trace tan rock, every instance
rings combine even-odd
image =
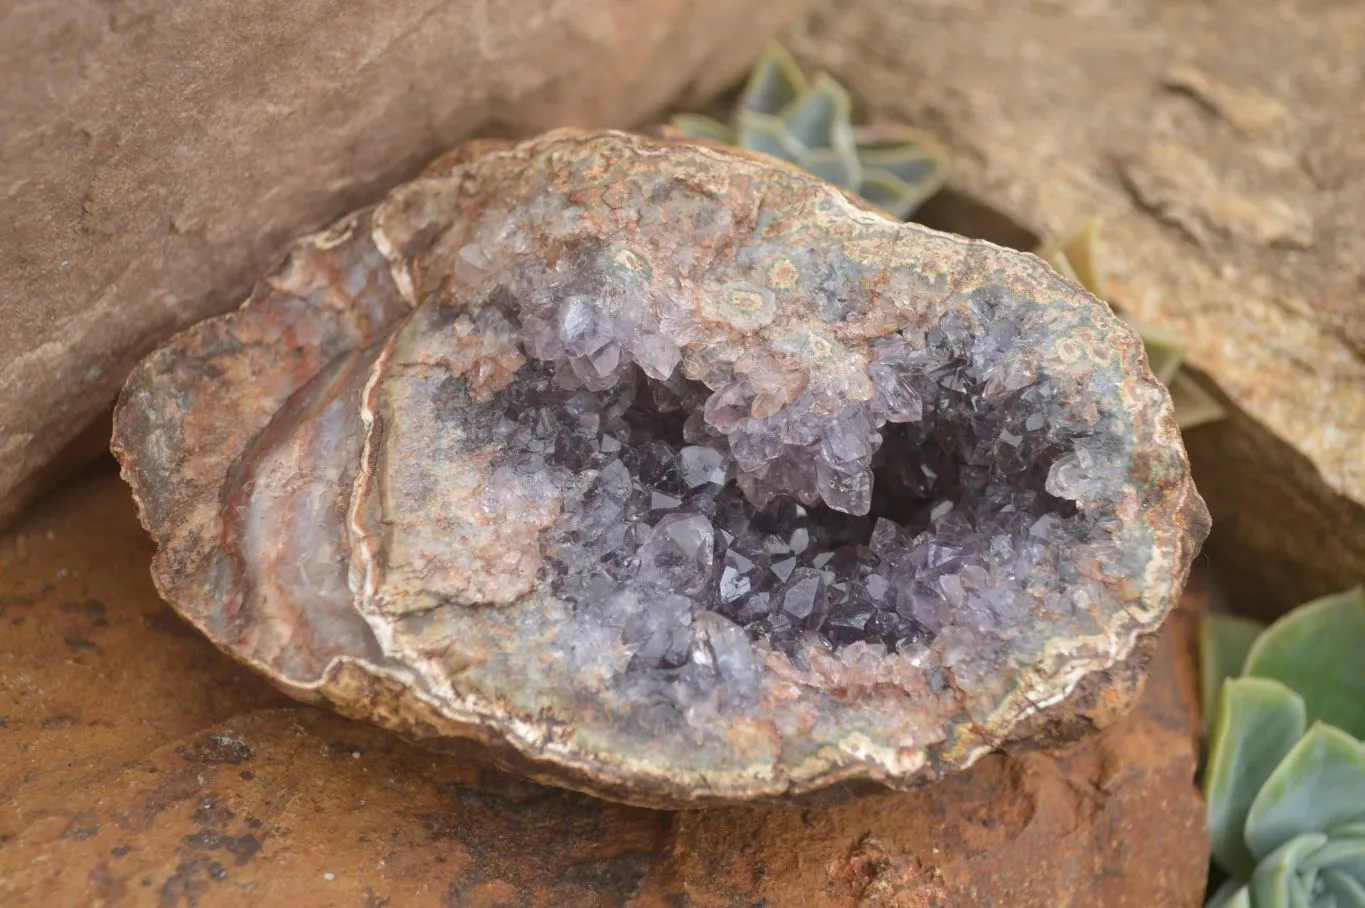
[[[109,406],[131,365],[176,329],[239,304],[251,282],[290,239],[376,197],[462,138],[476,132],[528,133],[555,125],[627,125],[649,118],[678,97],[695,105],[742,74],[762,41],[809,3],[805,0],[653,0],[643,3],[462,0],[338,3],[211,2],[190,8],[167,2],[54,4],[23,0],[0,13],[0,212],[0,526],[43,486],[31,477]]]
[[[1137,4],[1032,2],[1002,5],[955,0],[864,0],[853,4],[826,2],[788,41],[807,65],[827,68],[865,103],[867,118],[908,121],[936,132],[951,146],[955,170],[949,194],[925,214],[1014,245],[1069,233],[1095,213],[1105,219],[1104,245],[1117,285],[1113,298],[1141,321],[1184,335],[1191,367],[1216,382],[1232,418],[1185,433],[1198,485],[1214,516],[1208,547],[1240,607],[1273,613],[1365,578],[1365,150],[1365,71],[1352,64],[1365,50],[1365,7],[1355,3],[1253,5],[1155,0]],[[999,207],[1005,218],[983,217],[981,201]]]
[[[1158,646],[1146,692],[1135,712],[1069,750],[989,757],[940,785],[824,806],[742,808],[671,813],[627,807],[528,783],[468,760],[424,752],[377,728],[288,702],[212,647],[160,602],[148,576],[152,547],[137,523],[126,488],[109,471],[50,498],[0,543],[0,903],[16,907],[72,904],[323,905],[598,906],[920,906],[1050,908],[1193,908],[1201,903],[1208,855],[1201,800],[1193,784],[1197,701],[1187,612],[1177,612]]]

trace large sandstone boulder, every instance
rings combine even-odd
[[[659,112],[675,99],[695,104],[740,76],[764,40],[807,5],[806,0],[658,0],[634,3],[461,0],[270,3],[215,0],[190,6],[155,0],[130,4],[21,0],[0,14],[0,248],[0,526],[44,484],[40,470],[106,410],[132,365],[174,330],[237,305],[251,282],[288,241],[381,194],[462,138],[476,132],[522,134],[557,125],[631,125]]]
[[[1255,4],[1153,0],[1134,2],[980,4],[969,0],[827,0],[789,41],[806,65],[826,67],[865,103],[867,118],[909,121],[938,133],[951,147],[955,171],[950,191],[924,212],[950,229],[983,231],[1016,245],[1070,233],[1092,214],[1104,218],[1105,251],[1113,264],[1114,300],[1143,321],[1184,335],[1193,369],[1216,384],[1231,418],[1186,432],[1196,482],[1215,518],[1208,547],[1240,607],[1274,612],[1365,578],[1365,121],[1365,70],[1355,64],[1365,50],[1365,6],[1355,2]],[[982,218],[982,202],[996,206],[1024,231]]]

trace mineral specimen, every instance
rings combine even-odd
[[[485,141],[458,150],[379,204],[300,244],[239,312],[194,326],[148,358],[128,382],[117,413],[114,444],[159,550],[154,572],[164,596],[213,640],[290,691],[434,744],[476,738],[504,765],[535,778],[637,803],[672,806],[803,794],[851,780],[901,787],[966,766],[984,751],[1066,726],[1079,701],[1105,691],[1121,705],[1137,686],[1114,681],[1168,612],[1208,527],[1164,390],[1148,370],[1139,339],[1104,306],[1032,256],[890,220],[828,184],[753,154],[619,133],[560,130],[517,145]]]

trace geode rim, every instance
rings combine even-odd
[[[153,574],[164,597],[213,641],[291,693],[427,741],[472,738],[488,746],[502,763],[533,778],[643,805],[677,806],[799,795],[856,779],[899,788],[970,765],[978,756],[1067,711],[1081,685],[1102,685],[1160,624],[1177,597],[1209,523],[1194,487],[1167,393],[1149,372],[1138,337],[1100,303],[1029,255],[884,219],[831,186],[754,155],[614,132],[562,130],[522,143],[470,142],[385,200],[296,245],[287,263],[240,310],[183,331],[134,370],[118,405],[113,446],[158,549]],[[494,340],[451,346],[442,331],[468,330],[462,315],[491,308],[477,282],[498,255],[524,271],[495,288],[523,299],[565,272],[564,237],[607,238],[604,257],[636,271],[643,255],[654,300],[667,280],[677,306],[709,331],[704,342],[680,343],[680,359],[710,391],[733,372],[734,350],[773,348],[772,322],[838,342],[848,361],[825,370],[818,361],[778,404],[778,412],[811,386],[857,399],[864,344],[891,325],[907,334],[979,312],[984,287],[1038,348],[1038,385],[1055,381],[1096,438],[1083,481],[1072,482],[1080,512],[1103,510],[1115,554],[1067,566],[1072,585],[1045,589],[1042,628],[1001,628],[993,641],[1005,664],[974,661],[964,641],[945,664],[941,634],[916,652],[757,650],[762,673],[753,703],[692,710],[692,722],[637,712],[612,679],[631,648],[600,632],[570,642],[576,616],[551,593],[541,538],[551,514],[523,533],[512,516],[481,538],[444,503],[403,509],[401,497],[454,471],[413,472],[450,447],[418,378],[398,380],[399,367],[466,369],[462,412],[474,407],[470,368],[496,392],[529,357]],[[701,290],[723,277],[747,294],[727,313]],[[806,278],[825,254],[839,263],[820,291]],[[453,534],[478,541],[440,558],[439,544]],[[837,319],[820,318],[821,291],[841,300]],[[526,556],[510,569],[490,558],[522,550]],[[1119,698],[1135,698],[1138,685],[1115,685]],[[742,345],[711,342],[733,328]],[[782,274],[760,287],[754,274]],[[801,241],[821,252],[802,258]]]

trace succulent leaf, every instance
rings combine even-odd
[[[1365,880],[1365,836],[1344,835],[1340,827],[1333,832],[1329,841],[1303,861],[1302,865],[1304,872],[1317,872],[1332,869],[1349,874],[1360,880]]]
[[[898,131],[900,142],[891,142],[893,134],[889,133],[883,139],[873,136],[870,144],[859,130],[855,130],[858,157],[863,168],[859,194],[895,217],[903,219],[941,189],[946,182],[948,173],[946,153],[935,144],[911,130]]]
[[[734,129],[728,125],[708,116],[692,113],[682,113],[673,116],[670,120],[670,125],[690,137],[706,139],[732,145],[737,144],[737,137]]]
[[[1252,620],[1225,615],[1207,614],[1200,626],[1201,692],[1206,704],[1214,688],[1221,684],[1205,780],[1214,859],[1232,877],[1209,899],[1208,908],[1365,908],[1365,743],[1331,720],[1347,724],[1360,722],[1365,688],[1360,653],[1365,650],[1365,590],[1359,587],[1306,603],[1265,629]]]
[[[1107,296],[1107,273],[1103,265],[1103,259],[1099,252],[1098,236],[1102,222],[1099,217],[1090,217],[1080,230],[1064,241],[1045,247],[1065,256],[1078,282],[1096,296],[1102,298]]]
[[[799,167],[850,192],[856,193],[894,218],[902,221],[946,183],[948,157],[943,147],[919,130],[897,125],[851,126],[852,102],[845,87],[823,72],[808,82],[792,55],[779,45],[772,45],[755,65],[728,126],[708,117],[689,114],[674,115],[669,124],[686,136],[737,145]]]
[[[1217,400],[1189,371],[1181,370],[1173,376],[1168,386],[1176,411],[1177,425],[1183,430],[1224,419],[1227,414]]]
[[[826,181],[840,186],[855,185],[859,183],[859,164],[855,154],[843,153],[835,147],[809,152],[800,163],[805,170]]]
[[[905,219],[926,200],[941,188],[941,182],[907,182],[880,168],[864,169],[858,194],[896,219]]]
[[[808,154],[810,150],[799,142],[790,132],[783,121],[776,116],[747,111],[742,111],[736,120],[736,133],[741,147],[762,153],[786,162],[799,164]]]
[[[907,147],[923,149],[937,157],[946,157],[946,151],[935,137],[929,133],[904,124],[894,123],[880,123],[853,127],[855,140],[861,152],[876,155],[889,152],[898,152]]]
[[[1066,241],[1045,244],[1036,249],[1036,254],[1064,276],[1080,284],[1093,295],[1104,300],[1107,295],[1107,287],[1101,282],[1095,280],[1096,271],[1088,272],[1087,279],[1082,279],[1080,272],[1068,251],[1076,243],[1075,238]],[[1096,255],[1093,249],[1087,249],[1077,257],[1090,258]],[[1093,235],[1086,235],[1086,243],[1094,243]]]
[[[1296,836],[1311,833],[1326,833],[1346,824],[1365,820],[1365,745],[1339,729],[1319,722],[1310,728],[1273,771],[1251,805],[1246,817],[1245,842],[1251,853],[1260,859]]]
[[[864,131],[854,129],[854,137],[858,154],[865,167],[883,170],[904,181],[919,184],[932,183],[947,178],[946,153],[933,141],[913,130],[907,130],[902,133],[899,141],[891,142],[889,138],[868,140]]]
[[[1341,729],[1355,738],[1365,738],[1365,588],[1358,588],[1320,598],[1295,609],[1271,625],[1257,640],[1247,655],[1243,674],[1279,680],[1300,694],[1306,703],[1309,721],[1320,720]]]
[[[740,109],[762,114],[775,115],[795,101],[808,90],[808,84],[799,66],[790,53],[782,46],[774,43],[769,45],[752,70],[740,102]]]
[[[846,147],[852,151],[854,147],[852,128],[850,124],[852,108],[851,100],[846,90],[826,74],[820,73],[812,88],[782,110],[780,117],[792,135],[806,148]]]
[[[1035,253],[1051,266],[1058,274],[1083,286],[1093,294],[1095,293],[1094,289],[1082,284],[1074,268],[1065,252],[1056,244],[1048,244],[1038,248]]]
[[[1365,908],[1365,885],[1361,881],[1365,877],[1358,873],[1353,874],[1335,867],[1329,867],[1322,872],[1323,888],[1336,898],[1335,908]]]
[[[1209,900],[1204,908],[1252,908],[1250,889],[1243,881],[1235,879],[1230,879],[1225,881]]]
[[[1319,833],[1308,833],[1294,838],[1286,842],[1260,862],[1250,881],[1251,904],[1256,908],[1315,908],[1312,893],[1299,871],[1300,862],[1327,841],[1327,836]]]
[[[1256,867],[1256,858],[1244,839],[1247,814],[1267,780],[1304,734],[1306,725],[1303,699],[1279,682],[1253,678],[1241,678],[1227,681],[1222,688],[1210,746],[1210,757],[1205,779],[1205,791],[1213,855],[1219,865],[1233,876],[1246,879]]]
[[[1223,680],[1240,675],[1248,653],[1257,636],[1266,628],[1264,623],[1246,617],[1224,613],[1206,612],[1200,622],[1198,637],[1202,708],[1206,730],[1211,728]]]
[[[867,172],[876,171],[917,187],[925,199],[940,188],[947,177],[943,159],[921,148],[905,147],[895,151],[875,152],[859,151],[859,158]]]

